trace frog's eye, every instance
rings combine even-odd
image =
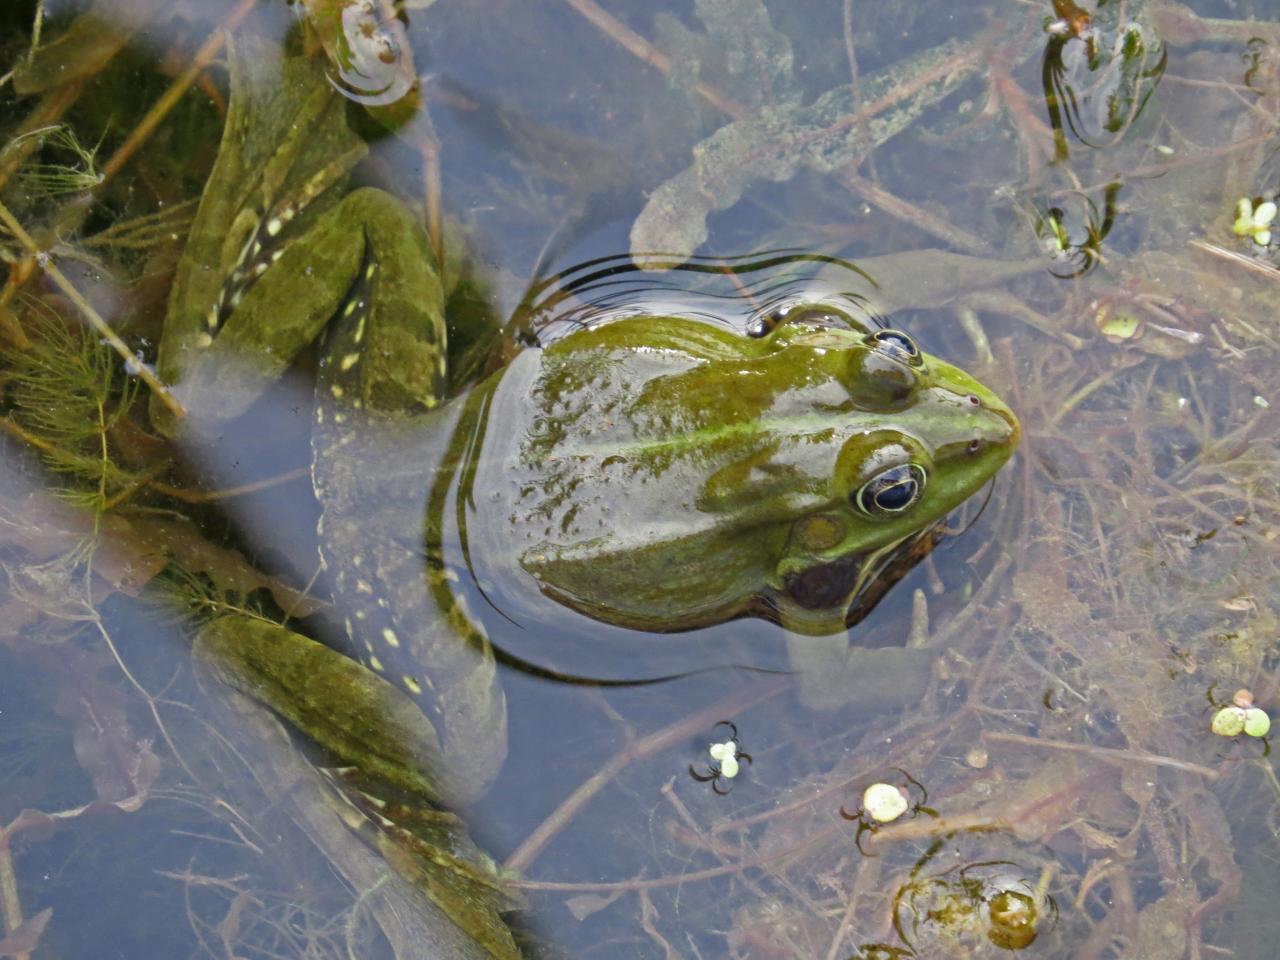
[[[920,366],[922,362],[922,355],[913,339],[904,332],[893,329],[878,330],[867,337],[867,343],[891,357],[914,366]]]
[[[926,477],[924,469],[919,465],[912,463],[887,468],[865,483],[854,495],[854,503],[864,514],[874,517],[894,516],[902,513],[918,502],[923,493]]]

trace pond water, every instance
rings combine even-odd
[[[417,0],[394,17],[391,2],[11,0],[0,9],[0,245],[10,278],[0,295],[0,892],[0,956],[854,958],[1272,958],[1280,887],[1280,781],[1259,723],[1278,706],[1280,236],[1270,234],[1280,183],[1280,4],[1275,0],[891,0]],[[1008,465],[887,473],[889,498],[963,479],[980,492],[877,567],[871,521],[855,525],[853,559],[764,585],[750,575],[823,525],[778,526],[816,496],[803,473],[829,434],[794,432],[713,477],[700,451],[688,475],[674,469],[701,430],[711,447],[753,430],[760,358],[741,347],[801,329],[844,335],[843,316],[861,331],[894,328],[1006,401],[1022,433]],[[274,715],[224,687],[191,645],[202,624],[235,613],[234,635],[283,623],[363,658],[411,693],[436,676],[444,783],[421,790],[363,768],[387,736],[382,712],[349,714],[345,685]],[[403,290],[447,305],[448,363],[414,343],[370,361],[339,348],[362,340],[366,301],[444,252],[443,282]],[[423,380],[450,401],[400,427],[336,432],[346,372],[373,364],[407,393]],[[536,395],[528,359],[608,328],[645,331],[635,359],[612,382],[575,366]],[[727,367],[673,402],[654,386],[662,363],[697,367],[661,316],[705,321]],[[235,327],[252,310],[265,321],[232,334],[257,351],[231,382],[209,364],[177,374],[173,354]],[[318,349],[296,332],[310,296],[351,249],[338,322]],[[872,571],[847,621],[801,636],[797,594],[852,589],[850,571]],[[909,428],[940,447],[955,437],[916,395],[854,432]],[[557,466],[614,437],[625,408],[637,449],[627,487],[608,456],[579,473]],[[487,451],[524,437],[525,423],[552,451],[526,475],[494,475]],[[826,403],[823,350],[785,392]],[[356,211],[348,184],[391,192],[390,215]],[[462,623],[423,675],[402,656],[446,632]],[[293,285],[226,283],[227,251],[242,274],[302,278]],[[721,510],[710,538],[666,526]],[[876,783],[906,811],[873,816]],[[426,809],[423,793],[440,793],[457,818]],[[295,227],[277,199],[305,194]],[[294,242],[271,270],[277,232]]]

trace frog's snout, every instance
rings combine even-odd
[[[1013,411],[1002,402],[997,401],[996,405],[990,408],[991,412],[1003,420],[1007,428],[1007,432],[1002,442],[1012,451],[1021,441],[1021,430],[1020,423]]]
[[[1009,445],[1014,448],[1020,443],[1021,437],[1021,430],[1020,423],[1012,411],[1008,411],[1008,421],[1010,426]]]
[[[983,446],[993,446],[1006,450],[1009,455],[1019,444],[1021,437],[1021,426],[1015,414],[998,396],[986,389],[967,394],[965,401],[979,414],[982,424],[981,429],[974,439],[974,445],[982,441]]]

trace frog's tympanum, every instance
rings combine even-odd
[[[866,611],[889,567],[928,552],[920,545],[945,515],[985,484],[1013,452],[1019,429],[1007,406],[968,374],[919,350],[911,338],[821,303],[794,306],[760,337],[680,316],[626,316],[526,350],[461,397],[447,398],[444,305],[448,287],[412,214],[387,192],[349,188],[346,175],[365,147],[346,123],[346,106],[312,65],[287,58],[282,81],[242,49],[232,55],[233,94],[224,138],[172,295],[159,369],[197,421],[235,417],[315,339],[323,338],[314,412],[314,490],[324,512],[319,536],[336,609],[368,666],[423,704],[455,786],[445,796],[472,797],[490,783],[505,753],[505,709],[486,632],[450,589],[462,577],[509,578],[601,622],[648,631],[678,631],[748,615],[770,618],[797,634],[840,633]],[[336,708],[310,701],[278,708],[312,733]],[[258,684],[284,698],[305,678],[307,657],[290,659],[293,680],[277,675]],[[449,535],[465,544],[457,567],[442,561],[440,545]],[[224,619],[219,636],[261,635]]]

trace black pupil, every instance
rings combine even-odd
[[[876,505],[880,508],[887,511],[899,511],[910,505],[914,501],[917,491],[917,485],[915,479],[908,476],[877,492],[874,497]]]
[[[885,470],[866,484],[858,494],[857,505],[869,515],[900,513],[913,505],[919,499],[925,478],[919,468],[912,465],[899,465]]]

